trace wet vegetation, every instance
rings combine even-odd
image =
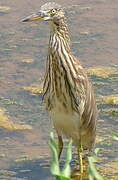
[[[64,167],[61,171],[60,168],[58,157],[58,145],[55,140],[54,137],[53,133],[51,133],[50,138],[50,146],[52,153],[52,160],[50,169],[52,174],[56,177],[56,180],[73,180],[71,179],[88,180],[86,179],[92,180],[96,179],[97,180],[108,180],[108,178],[102,176],[98,171],[95,166],[95,164],[98,160],[98,156],[100,149],[101,148],[96,148],[94,152],[94,156],[88,156],[88,163],[84,166],[86,166],[86,171],[81,174],[79,170],[74,171],[74,170],[71,169],[71,167],[70,163],[72,159],[72,141],[70,141],[67,147],[67,153],[65,158],[65,160],[66,158]],[[113,139],[117,141],[118,141],[118,134],[114,133],[112,136]],[[118,179],[118,175],[117,177],[114,177],[114,180]],[[77,166],[73,167],[76,168],[76,167]],[[77,173],[78,171],[78,175]]]

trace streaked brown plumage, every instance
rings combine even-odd
[[[52,118],[54,126],[57,132],[59,140],[60,146],[60,154],[63,146],[62,135],[66,135],[67,137],[72,138],[74,142],[78,147],[81,143],[84,149],[91,150],[93,146],[95,141],[96,131],[96,126],[97,110],[94,95],[91,84],[84,69],[82,67],[78,59],[72,55],[70,47],[70,39],[68,34],[68,30],[65,17],[64,12],[60,6],[55,3],[48,3],[42,6],[40,11],[36,14],[30,16],[23,20],[24,22],[29,21],[37,20],[41,19],[49,22],[51,30],[49,43],[48,54],[47,58],[46,71],[44,85],[44,100],[46,104],[46,108],[49,112]]]

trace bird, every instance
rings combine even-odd
[[[82,166],[82,158],[80,158],[81,153],[83,150],[87,150],[91,152],[94,146],[95,142],[96,134],[97,114],[97,107],[94,92],[91,81],[88,76],[85,70],[81,64],[79,59],[72,54],[71,47],[69,32],[67,24],[67,21],[64,9],[62,6],[54,2],[49,2],[43,5],[42,5],[39,11],[23,19],[22,22],[42,21],[46,21],[49,25],[50,29],[50,33],[48,51],[46,65],[46,70],[44,79],[43,92],[43,97],[46,107],[46,109],[51,117],[54,127],[57,133],[59,149],[58,156],[59,154],[59,159],[63,148],[63,136],[65,136],[73,141],[76,147],[79,155],[80,163]],[[81,167],[81,173],[83,170]]]

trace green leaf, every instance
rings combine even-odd
[[[113,139],[118,141],[118,133],[113,133],[112,136]]]
[[[50,168],[51,173],[56,177],[56,180],[71,180],[70,177],[71,170],[70,167],[70,162],[72,158],[72,139],[69,143],[67,147],[66,162],[64,168],[62,172],[60,170],[58,156],[58,146],[54,138],[54,136],[52,132],[50,135],[50,139],[49,144],[52,154],[52,160]]]
[[[70,177],[71,172],[70,163],[72,159],[72,141],[71,139],[67,147],[66,160],[64,168],[62,172],[62,174],[66,177]]]
[[[54,135],[52,131],[50,134],[50,141],[52,145],[53,143],[54,148],[55,146],[56,151],[58,151],[58,145],[55,140],[54,137]]]
[[[100,148],[96,148],[94,151],[96,156],[97,156],[102,149]]]
[[[51,132],[49,144],[51,149],[52,155],[52,160],[50,170],[53,175],[60,175],[60,171],[59,166],[58,156],[57,145],[54,139],[54,137],[52,133]]]
[[[71,180],[71,179],[64,176],[56,176],[56,180]]]
[[[66,162],[70,163],[72,159],[72,139],[71,139],[67,147],[66,160]]]
[[[93,157],[88,157],[89,165],[89,180],[94,180],[95,177],[96,179],[97,180],[104,180],[104,178],[100,175],[96,169],[94,164],[95,160],[95,158]]]

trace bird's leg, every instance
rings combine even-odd
[[[83,149],[82,144],[81,142],[78,148],[78,153],[80,166],[80,172],[82,175],[83,171]]]
[[[62,136],[58,135],[58,149],[59,147],[58,152],[58,158],[59,160],[62,152],[63,147],[63,143]]]

